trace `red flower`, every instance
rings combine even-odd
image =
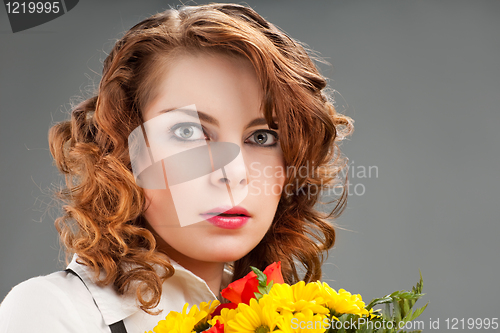
[[[206,331],[204,332],[213,333],[224,333],[224,324],[221,324],[218,319],[216,322],[216,324]]]
[[[284,281],[281,271],[281,262],[274,262],[274,263],[268,266],[263,272],[267,277],[267,284],[269,284],[272,280],[274,284],[275,283],[281,284],[285,282]]]
[[[252,271],[244,277],[229,284],[227,288],[223,289],[221,292],[221,296],[236,304],[241,303],[249,304],[251,298],[255,298],[255,294],[258,290],[259,282],[255,273]],[[263,272],[267,278],[267,285],[272,281],[274,283],[284,283],[284,281],[281,272],[281,262],[275,262],[267,267]]]
[[[250,299],[255,297],[255,292],[258,292],[258,288],[259,282],[257,279],[257,275],[252,271],[246,275],[246,276],[231,283],[226,288],[221,291],[221,296],[227,299],[233,303],[242,303],[249,304]]]

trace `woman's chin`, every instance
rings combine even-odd
[[[250,250],[246,251],[242,251],[242,249],[241,248],[237,250],[224,248],[215,248],[211,249],[209,253],[205,254],[207,261],[214,262],[231,262],[236,261],[240,259],[246,255]]]

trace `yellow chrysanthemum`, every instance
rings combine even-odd
[[[218,300],[214,300],[208,303],[204,302],[200,303],[198,312],[196,315],[197,322],[194,327],[195,331],[200,332],[205,330],[209,327],[208,320],[210,316],[210,315],[220,303]],[[195,308],[196,306],[192,307]]]
[[[213,300],[207,303],[205,302],[200,303],[199,306],[200,311],[204,311],[210,314],[220,305],[220,301],[216,300]]]
[[[300,312],[306,309],[310,309],[314,313],[326,314],[329,313],[328,309],[321,305],[322,300],[320,297],[319,288],[318,284],[312,283],[305,284],[304,280],[297,283],[291,286],[287,284],[277,284],[273,285],[269,293],[276,305],[278,310],[279,311]]]
[[[185,314],[179,313],[172,310],[167,316],[165,320],[161,320],[158,324],[153,330],[154,332],[159,333],[190,333],[195,332],[194,328],[196,321],[194,317],[189,317]]]
[[[239,304],[235,316],[224,325],[225,332],[232,333],[266,333],[272,331],[277,327],[278,323],[282,319],[268,296],[269,295],[265,295],[258,301],[255,299],[251,299],[249,305],[242,303]]]
[[[328,317],[322,314],[315,314],[309,309],[305,309],[301,312],[298,312],[294,314],[290,312],[286,311],[283,315],[283,321],[279,325],[279,327],[283,333],[321,333],[325,332],[329,325]]]
[[[216,316],[209,320],[208,319],[208,323],[212,326],[216,325],[217,320],[222,324],[224,324],[233,319],[238,311],[235,309],[223,308],[221,311],[220,315]]]
[[[165,319],[160,321],[153,331],[157,333],[190,333],[203,330],[208,328],[207,320],[210,313],[221,303],[216,300],[208,303],[202,302],[199,309],[197,305],[192,306],[188,312],[189,303],[185,304],[181,313],[173,311],[170,312]]]
[[[317,282],[316,284],[319,286],[319,296],[323,300],[322,304],[330,310],[335,316],[339,316],[343,314],[355,314],[361,316],[370,314],[365,308],[365,304],[362,300],[361,295],[357,294],[354,295],[347,291],[343,289],[341,289],[337,292],[326,283]]]

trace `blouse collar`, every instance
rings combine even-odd
[[[135,294],[127,294],[121,295],[117,293],[112,284],[101,287],[96,285],[93,281],[93,270],[87,266],[80,264],[75,260],[79,257],[75,254],[67,267],[74,271],[81,277],[92,296],[103,317],[105,324],[110,325],[126,318],[142,310],[139,307],[139,303],[136,299]],[[175,270],[174,275],[167,279],[163,285],[163,290],[175,288],[179,285],[179,289],[189,285],[187,289],[190,295],[187,295],[189,300],[194,300],[198,303],[203,301],[206,302],[217,299],[204,280],[199,277],[172,260],[170,261]],[[167,312],[164,316],[171,310],[182,311],[182,306],[178,309],[180,302],[184,303],[184,300],[180,300],[178,296],[173,299],[163,293],[162,298],[162,308],[166,308]],[[231,272],[225,268],[224,271],[222,285],[227,286],[231,278]],[[104,277],[104,272],[101,272],[100,278]]]

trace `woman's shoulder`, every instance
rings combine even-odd
[[[59,271],[47,275],[34,277],[20,283],[12,288],[1,304],[2,310],[6,305],[15,306],[22,303],[24,306],[32,304],[41,305],[47,305],[55,302],[64,301],[65,298],[69,297],[67,292],[74,291],[78,291],[81,287],[74,278],[72,278],[66,271]]]
[[[52,289],[56,290],[62,288],[70,281],[66,278],[67,274],[65,271],[58,271],[47,275],[34,277],[24,281],[18,284],[12,288],[8,295],[10,298],[13,295],[23,295],[27,292],[35,290],[41,290]]]
[[[44,276],[34,277],[19,284],[12,288],[0,305],[0,332],[26,331],[31,330],[39,332],[73,332],[72,326],[75,332],[85,332],[89,326],[102,327],[102,320],[99,310],[95,305],[91,295],[83,283],[75,276],[64,271],[60,271]]]

